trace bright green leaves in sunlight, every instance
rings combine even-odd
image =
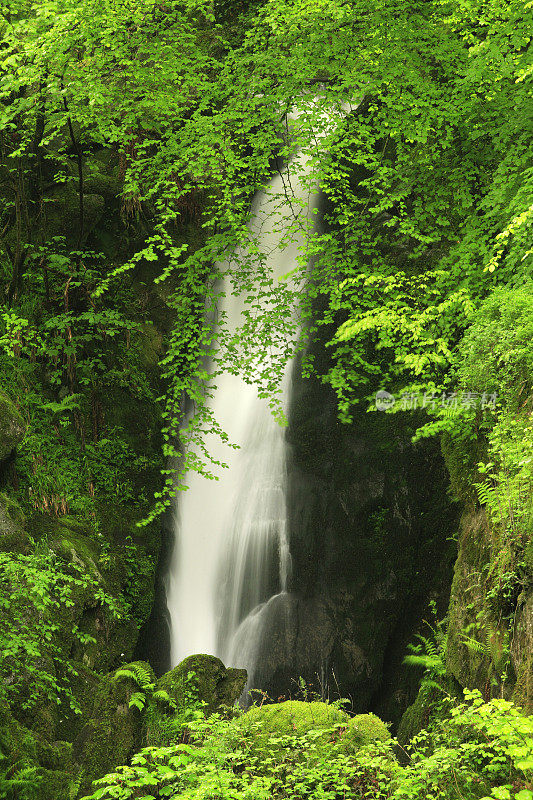
[[[0,673],[2,684],[2,695],[7,694],[9,700],[20,704],[26,712],[45,702],[59,705],[64,701],[75,713],[79,708],[71,690],[70,681],[77,674],[74,668],[64,657],[64,650],[58,638],[61,627],[76,599],[81,595],[95,597],[107,614],[117,617],[124,611],[103,589],[95,577],[87,574],[85,569],[77,563],[65,563],[50,550],[37,547],[37,552],[30,555],[19,555],[11,553],[0,553],[0,608],[5,622],[0,633]],[[72,634],[72,641],[87,644],[91,638],[75,627]]]
[[[530,33],[533,26],[533,9],[525,2],[354,0],[349,3],[275,0],[241,9],[239,36],[209,3],[108,0],[48,0],[44,3],[22,3],[17,13],[3,12],[0,100],[7,193],[2,196],[7,294],[2,342],[18,337],[40,357],[52,344],[49,333],[70,325],[63,309],[46,315],[45,325],[22,306],[25,289],[40,269],[37,254],[50,238],[41,201],[50,179],[65,183],[78,199],[78,239],[86,237],[91,215],[83,201],[88,161],[96,147],[110,152],[119,166],[121,217],[146,221],[145,235],[118,258],[103,263],[87,304],[78,320],[72,359],[98,329],[118,341],[131,325],[107,306],[108,298],[148,264],[174,319],[162,361],[165,456],[182,454],[182,477],[189,467],[209,472],[209,454],[201,449],[206,430],[225,436],[210,413],[205,363],[212,362],[214,376],[227,369],[242,372],[277,409],[276,398],[286,359],[304,344],[300,330],[330,340],[324,378],[337,392],[342,419],[349,420],[355,406],[379,388],[440,392],[453,385],[457,346],[474,310],[495,286],[528,274],[531,267],[532,126]],[[287,161],[298,151],[306,155],[308,187],[320,185],[324,195],[324,218],[288,281],[273,287],[258,240],[247,228],[253,195],[268,184],[276,158]],[[221,318],[216,334],[210,321],[218,306],[221,273],[248,301],[248,312],[236,337]],[[259,363],[257,354],[268,352],[273,329],[287,342],[276,357]],[[156,501],[159,512],[177,489],[172,471]],[[179,429],[185,397],[196,411],[187,426]],[[96,354],[87,363],[87,374],[101,371]]]

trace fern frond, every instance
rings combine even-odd
[[[120,669],[115,673],[114,678],[117,680],[124,678],[134,681],[144,691],[153,689],[152,677],[148,670],[138,664],[134,663]]]
[[[134,673],[129,669],[119,669],[114,676],[114,680],[119,680],[122,678],[128,679],[136,681],[136,677]]]
[[[141,665],[137,663],[130,664],[130,669],[134,672],[136,681],[142,689],[148,689],[153,688],[152,677],[150,673],[146,668]]]
[[[445,674],[445,666],[442,658],[438,654],[433,656],[429,655],[409,655],[404,658],[404,663],[410,666],[418,666],[423,668],[432,674],[440,676]]]
[[[76,778],[72,780],[69,784],[69,800],[76,800],[79,794],[83,778],[85,773],[84,769],[81,769]]]
[[[129,707],[131,708],[135,707],[142,712],[146,704],[146,695],[142,692],[135,692],[131,697],[129,701]]]
[[[426,692],[433,690],[446,694],[446,689],[440,684],[436,681],[429,677],[428,677],[423,680],[421,685]]]
[[[476,639],[465,634],[463,634],[461,638],[462,642],[472,651],[482,655],[490,659],[490,651],[488,646],[484,643],[480,642]]]
[[[159,690],[154,692],[152,696],[155,701],[165,704],[172,708],[176,708],[177,705],[174,699],[169,695],[167,691],[163,690]]]
[[[499,507],[498,493],[496,487],[488,481],[485,481],[481,483],[474,483],[480,504],[486,506],[490,514],[493,516],[497,515]]]

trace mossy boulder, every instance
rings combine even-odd
[[[533,709],[533,593],[524,593],[519,599],[519,601],[515,617],[514,634],[511,649],[511,660],[516,676],[516,681],[513,691],[512,700],[528,713],[532,713]]]
[[[161,677],[156,684],[156,689],[166,691],[179,707],[187,706],[191,701],[198,700],[205,703],[205,713],[209,714],[220,710],[224,707],[233,706],[243,691],[247,681],[247,672],[243,669],[226,668],[221,660],[211,655],[199,654],[188,657],[172,670]]]
[[[89,668],[85,664],[78,662],[71,658],[69,660],[75,674],[71,674],[70,683],[72,693],[76,700],[78,708],[76,710],[71,707],[69,702],[65,698],[60,707],[60,722],[58,726],[57,735],[62,739],[73,742],[87,723],[92,717],[96,698],[100,693],[102,687],[108,677],[98,673]]]
[[[40,782],[39,787],[39,800],[71,800],[73,788],[75,785],[75,776],[68,772],[63,770],[41,770],[39,773]]]
[[[29,548],[29,538],[21,523],[22,519],[19,506],[2,493],[0,493],[0,552],[26,553]]]
[[[126,676],[120,676],[121,671],[136,674],[145,673],[151,683],[155,677],[149,665],[144,662],[136,662],[126,666],[105,677],[98,689],[91,717],[74,741],[73,752],[74,758],[83,770],[83,788],[88,789],[92,781],[100,777],[117,765],[126,764],[140,745],[141,741],[142,718],[137,708],[131,708],[129,704],[135,692],[143,691],[138,680]]]
[[[92,579],[92,585],[76,587],[72,599],[74,604],[64,607],[58,620],[60,627],[58,634],[73,660],[89,668],[105,673],[117,668],[126,659],[132,658],[140,623],[124,614],[115,617],[97,595],[96,586],[112,598],[124,597],[130,580],[127,551],[117,532],[104,527],[105,534],[98,536],[89,527],[72,516],[65,516],[58,519],[40,514],[30,518],[25,527],[36,540],[46,539],[47,546],[56,553],[60,560],[75,565],[88,577]],[[139,593],[151,597],[155,559],[149,561],[150,570],[141,576],[136,571],[135,576],[144,580],[137,588]],[[133,527],[129,520],[122,518],[122,541]],[[74,628],[88,637],[82,643],[73,633]]]
[[[74,563],[83,568],[85,572],[99,582],[103,582],[103,577],[99,563],[99,546],[91,535],[87,526],[72,516],[64,516],[57,519],[52,519],[43,515],[39,517],[38,525],[43,533],[47,534],[47,542],[50,549],[54,551],[61,560]],[[36,518],[31,521],[36,524]]]
[[[303,734],[315,729],[330,728],[338,724],[348,724],[349,718],[346,712],[336,706],[318,701],[312,702],[292,701],[252,707],[242,719],[244,726],[253,725],[259,722],[262,732],[272,735]]]
[[[0,392],[0,463],[7,458],[20,442],[24,434],[25,428],[24,422],[19,412],[11,400],[4,394]]]
[[[17,720],[13,718],[11,711],[6,701],[3,698],[0,702],[0,752],[2,756],[2,770],[8,771],[16,765],[20,764],[20,768],[34,767],[38,764],[37,743],[37,737]]]
[[[267,739],[288,736],[298,737],[316,731],[324,731],[323,735],[316,738],[316,744],[329,747],[333,745],[345,752],[352,752],[374,741],[385,741],[391,738],[386,725],[374,714],[361,714],[351,717],[344,711],[336,706],[323,702],[286,701],[286,702],[255,707],[239,719],[236,723],[244,733],[248,732],[257,743],[263,745]]]
[[[379,717],[372,713],[354,715],[349,721],[349,730],[353,733],[354,737],[360,738],[361,747],[374,741],[388,741],[391,737],[388,727]]]
[[[72,800],[72,788],[76,779],[77,769],[72,763],[70,743],[61,741],[49,742],[41,738],[37,732],[26,727],[13,717],[6,702],[0,701],[0,756],[1,760],[0,779],[0,797],[6,800],[17,800],[28,797],[37,797],[41,800]]]
[[[464,512],[461,520],[458,547],[458,555],[455,567],[450,599],[446,662],[447,672],[455,678],[462,687],[477,688],[483,691],[489,679],[490,667],[490,660],[485,651],[485,643],[477,615],[482,611],[487,612],[486,594],[488,588],[485,583],[486,570],[491,558],[491,548],[489,526],[484,510]],[[480,642],[480,647],[470,646],[463,633],[467,630],[471,631],[470,636]]]
[[[397,736],[399,743],[403,746],[428,725],[431,715],[436,703],[443,697],[437,689],[428,689],[422,686],[415,700],[406,710],[402,716],[400,723],[398,727]]]
[[[72,743],[65,741],[54,741],[52,744],[43,740],[37,740],[37,754],[39,762],[44,768],[51,770],[66,770],[72,767]]]

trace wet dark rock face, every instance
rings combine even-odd
[[[314,380],[295,377],[287,436],[291,446],[288,486],[289,528],[292,568],[289,596],[281,595],[271,601],[263,643],[257,661],[254,682],[274,697],[293,694],[298,676],[313,684],[318,691],[350,698],[356,711],[374,708],[392,720],[398,718],[409,699],[402,697],[400,666],[407,644],[423,614],[429,599],[449,592],[454,547],[448,542],[457,514],[447,499],[448,480],[438,442],[428,440],[412,445],[411,436],[419,421],[410,413],[390,415],[382,412],[367,413],[365,403],[350,425],[339,424],[334,393]]]

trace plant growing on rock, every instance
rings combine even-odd
[[[78,674],[66,657],[65,646],[60,634],[71,609],[80,595],[95,597],[109,613],[116,616],[120,615],[120,606],[114,599],[105,593],[96,578],[86,574],[84,566],[75,562],[65,563],[52,551],[45,547],[29,555],[0,552],[0,608],[5,622],[0,632],[0,684],[4,695],[9,702],[14,702],[29,716],[38,705],[49,703],[56,706],[65,701],[75,712],[80,711],[69,681]],[[86,645],[92,638],[74,626],[71,639]]]
[[[478,692],[465,692],[465,702],[456,706],[440,725],[414,739],[406,752],[407,761],[402,764],[395,757],[394,743],[370,735],[357,750],[349,751],[339,748],[341,728],[329,725],[283,733],[261,723],[261,713],[269,708],[257,709],[253,722],[243,727],[239,719],[230,722],[211,717],[195,726],[195,744],[178,744],[163,748],[147,748],[133,758],[131,767],[122,767],[97,783],[98,788],[90,796],[90,800],[128,799],[140,796],[157,799],[166,797],[215,799],[220,797],[301,800],[308,797],[385,800],[401,797],[410,799],[462,800],[531,800],[531,782],[533,778],[533,722],[507,701],[497,700],[485,703]]]

